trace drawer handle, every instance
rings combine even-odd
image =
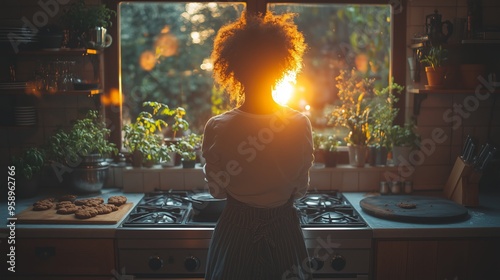
[[[46,260],[54,256],[55,256],[55,247],[36,247],[35,250],[35,254],[39,259]]]

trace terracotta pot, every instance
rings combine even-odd
[[[437,67],[435,68],[427,66],[429,67],[425,67],[426,74],[429,87],[433,87],[438,88],[444,87],[445,83],[446,72],[447,72],[445,67]]]

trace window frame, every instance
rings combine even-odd
[[[272,1],[262,0],[244,0],[235,2],[245,2],[247,13],[265,13],[268,3],[296,3],[319,4],[391,4],[396,12],[393,15],[391,49],[391,68],[389,72],[395,82],[401,85],[406,85],[406,42],[406,37],[407,17],[406,12],[407,0],[353,0],[349,1],[343,0],[316,0],[312,2],[301,0],[276,0]],[[110,141],[122,148],[122,126],[121,81],[120,71],[121,67],[119,44],[112,44],[112,45],[104,51],[104,97],[110,99],[110,95],[114,92],[118,91],[120,103],[116,104],[103,104],[105,116],[111,131],[110,137]],[[395,121],[396,124],[403,124],[405,120],[405,112],[406,96],[402,93],[396,106],[400,110]],[[118,17],[115,17],[108,32],[113,38],[118,38]],[[118,10],[119,0],[101,0],[102,4],[116,11]],[[155,2],[183,2],[185,1],[155,0]],[[192,2],[213,2],[215,1],[198,0]]]

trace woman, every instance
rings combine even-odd
[[[286,74],[299,71],[306,46],[302,35],[294,24],[292,14],[276,16],[269,13],[264,16],[252,16],[244,14],[240,19],[220,29],[215,40],[212,54],[214,77],[217,82],[237,104],[237,108],[212,118],[206,123],[202,148],[206,164],[204,170],[209,189],[214,198],[227,198],[227,204],[217,224],[209,248],[206,279],[256,280],[271,279],[311,279],[304,265],[308,258],[297,213],[293,205],[293,200],[304,195],[309,185],[309,170],[313,161],[313,150],[311,125],[307,117],[296,111],[276,103],[272,96],[272,89]]]

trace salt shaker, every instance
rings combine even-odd
[[[389,192],[389,187],[387,182],[385,181],[381,181],[380,184],[380,193],[383,194],[388,194]]]
[[[404,191],[407,195],[408,194],[412,192],[412,182],[410,181],[405,181],[404,184]]]
[[[399,194],[401,190],[401,185],[399,181],[392,181],[391,184],[391,193],[395,194]]]

